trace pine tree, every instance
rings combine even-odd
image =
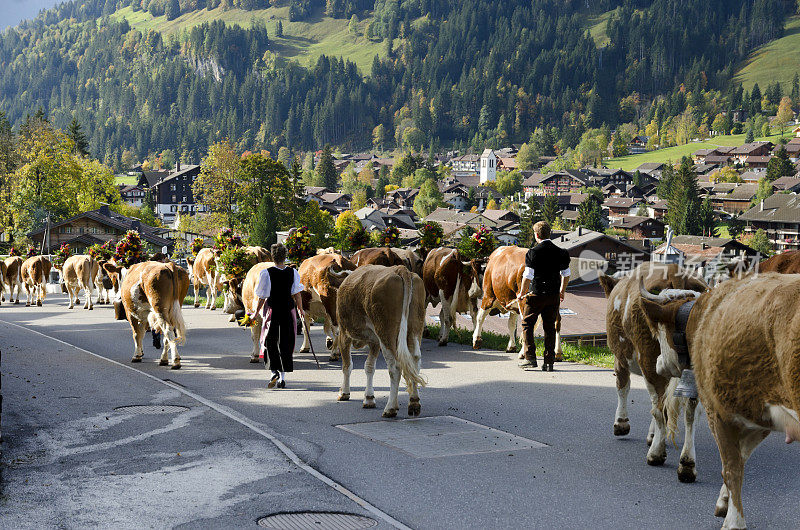
[[[536,196],[530,196],[526,203],[528,207],[522,212],[520,222],[519,242],[523,247],[531,247],[534,241],[533,225],[542,220],[542,213],[540,204]]]
[[[745,143],[752,143],[754,140],[754,135],[752,127],[747,127],[745,141]]]
[[[770,159],[767,166],[766,178],[770,183],[783,176],[790,176],[795,174],[796,170],[790,159],[787,151],[784,146],[781,146],[776,155]]]
[[[557,199],[555,195],[547,195],[542,206],[542,218],[546,221],[552,226],[555,222],[558,217],[559,213],[558,208],[558,203]]]
[[[262,197],[250,226],[250,232],[249,241],[251,245],[262,246],[268,248],[277,241],[276,231],[279,229],[277,222],[278,216],[276,215],[274,202],[271,195],[267,194]]]
[[[701,202],[699,189],[692,161],[688,157],[684,157],[680,167],[675,175],[668,201],[668,208],[667,217],[668,223],[678,235],[696,235],[701,232],[700,221],[700,210]]]
[[[180,9],[179,0],[168,0],[166,8],[166,13],[167,20],[173,20],[179,17],[181,13],[180,14]]]
[[[800,107],[800,77],[797,72],[796,72],[793,78],[791,92],[790,96],[792,100],[794,108]]]
[[[715,218],[712,204],[711,203],[710,198],[706,197],[701,204],[699,216],[699,224],[703,235],[705,235],[713,237],[714,233],[713,232],[715,224]]]
[[[281,20],[278,20],[276,27],[276,34],[275,32],[276,37],[282,38],[284,36],[284,32],[283,25]]]
[[[332,191],[336,191],[338,188],[338,176],[333,161],[332,153],[330,144],[326,144],[316,168],[316,173],[320,176],[324,183],[324,186]]]
[[[83,156],[88,156],[88,142],[80,124],[74,117],[69,126],[67,134],[70,139],[74,142],[76,152]]]
[[[603,230],[602,218],[601,214],[600,203],[594,195],[590,195],[579,205],[578,210],[577,224],[590,230],[599,231]]]

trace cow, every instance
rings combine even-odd
[[[5,280],[7,273],[7,267],[4,261],[0,260],[0,302],[4,301],[4,295],[6,280]]]
[[[800,251],[790,251],[781,254],[777,254],[759,263],[757,269],[759,273],[770,272],[774,272],[786,274],[795,274],[800,273]]]
[[[478,301],[483,295],[481,287],[480,265],[477,260],[467,261],[463,259],[458,250],[440,247],[430,251],[424,261],[422,277],[425,285],[427,301],[435,307],[441,302],[441,307],[439,315],[440,327],[439,346],[447,346],[450,327],[455,325],[457,313],[469,312],[473,321],[473,327],[477,326]]]
[[[256,312],[258,301],[255,291],[261,271],[274,265],[272,262],[261,262],[253,266],[248,272],[241,286],[241,301],[246,313],[253,315],[254,322],[251,328],[251,336],[253,343],[253,351],[250,358],[250,363],[258,363],[260,354],[260,338],[263,325],[263,320],[261,314]],[[231,288],[236,289],[239,287],[235,285]]]
[[[364,248],[354,253],[350,259],[358,267],[366,265],[378,265],[389,266],[402,265],[406,266],[406,261],[389,247],[381,247],[377,248]]]
[[[723,528],[746,528],[742,502],[742,484],[745,464],[753,450],[773,431],[783,433],[787,443],[800,440],[800,351],[797,347],[800,329],[800,275],[761,273],[727,281],[697,297],[686,322],[685,336],[700,398],[707,412],[708,422],[720,452],[723,482],[715,507],[715,516],[725,517]],[[673,336],[677,312],[686,299],[663,299],[642,289],[643,309],[652,332],[657,332],[665,370],[673,374],[684,368],[677,354]]]
[[[323,319],[326,336],[326,346],[331,350],[330,361],[338,360],[339,356],[337,351],[332,349],[333,343],[338,330],[338,322],[336,310],[336,304],[338,287],[343,279],[337,276],[338,272],[355,270],[356,266],[348,259],[338,254],[321,254],[310,257],[302,262],[298,271],[302,283],[310,296],[310,302],[308,307],[305,311],[306,318],[312,320]],[[304,340],[299,352],[308,352],[310,347],[310,339],[307,328],[303,327]]]
[[[674,438],[678,427],[678,418],[681,408],[685,408],[685,435],[677,472],[680,482],[694,482],[697,476],[694,443],[694,422],[697,399],[676,398],[673,394],[680,372],[666,373],[660,368],[663,362],[660,358],[663,350],[659,345],[657,334],[664,330],[650,331],[643,309],[643,299],[640,295],[639,282],[643,281],[648,291],[659,292],[658,296],[665,300],[694,298],[707,289],[706,283],[699,277],[675,264],[644,263],[627,275],[619,274],[613,277],[601,273],[598,278],[607,298],[606,322],[608,347],[614,355],[617,395],[617,405],[613,430],[614,436],[624,436],[631,432],[627,409],[631,372],[642,375],[651,400],[651,410],[652,418],[648,432],[647,441],[650,446],[646,458],[648,465],[662,465],[666,459],[666,438]]]
[[[46,297],[46,284],[48,280],[52,266],[50,261],[45,256],[35,256],[25,260],[22,264],[21,269],[21,275],[23,284],[27,293],[26,307],[30,306],[35,302],[36,306],[41,306]]]
[[[115,262],[112,260],[106,261],[102,260],[98,262],[97,273],[94,278],[94,284],[98,292],[97,304],[107,304],[111,303],[112,298],[112,294],[117,292],[119,285],[119,278],[113,278],[106,268],[106,264],[110,264],[111,266],[115,266]]]
[[[522,282],[522,277],[525,267],[525,257],[528,250],[515,246],[501,246],[494,250],[490,256],[483,277],[483,298],[477,314],[473,337],[473,348],[478,349],[483,345],[481,336],[483,324],[487,316],[502,313],[509,313],[508,323],[509,339],[506,350],[507,354],[516,352],[516,343],[517,323],[521,313],[521,306],[517,299]],[[556,324],[556,360],[561,361],[563,356],[560,333],[561,319],[559,315]],[[524,359],[525,345],[524,332],[521,337],[522,346],[519,353],[519,358]]]
[[[69,309],[73,309],[75,304],[79,302],[78,295],[81,290],[85,290],[86,301],[84,305],[84,309],[93,310],[93,289],[99,269],[99,263],[89,255],[73,255],[66,259],[61,269],[63,282],[65,286],[70,300]]]
[[[165,263],[149,261],[135,264],[127,270],[120,286],[121,307],[131,327],[135,348],[131,363],[141,362],[143,355],[142,341],[148,325],[154,332],[160,332],[164,337],[162,354],[159,365],[164,366],[171,364],[171,369],[180,369],[181,365],[180,357],[176,346],[185,343],[185,326],[181,306],[188,292],[190,282],[188,274],[184,269],[173,263]]]
[[[9,289],[9,302],[13,302],[15,304],[19,304],[19,299],[23,284],[22,281],[21,271],[23,262],[22,258],[18,256],[14,256],[5,259],[4,262],[5,267],[4,280],[5,284]],[[5,301],[5,294],[4,289],[0,289],[1,293],[0,300]],[[14,291],[16,287],[16,300],[14,297]]]
[[[222,274],[218,274],[218,282],[222,287],[224,294],[223,312],[231,315],[228,322],[236,322],[236,313],[242,309],[241,296],[241,286],[242,282],[234,279],[228,279]],[[272,261],[271,254],[266,248],[258,246],[247,246],[242,248],[251,258],[252,265],[259,263]]]
[[[424,327],[425,309],[425,290],[422,279],[404,266],[387,267],[374,265],[365,265],[356,269],[343,280],[338,290],[336,307],[339,324],[339,331],[334,344],[342,358],[343,382],[338,397],[338,401],[346,401],[350,399],[351,345],[368,347],[368,356],[365,362],[366,383],[363,408],[375,408],[373,378],[378,354],[382,353],[387,364],[391,382],[389,398],[382,417],[396,417],[399,409],[398,392],[401,373],[405,380],[410,398],[408,408],[408,416],[418,416],[421,411],[418,387],[426,384],[420,373],[421,363],[420,344]]]
[[[389,249],[395,253],[409,270],[422,277],[424,260],[416,250],[396,248],[393,247]]]
[[[216,310],[216,300],[217,292],[222,290],[223,286],[217,268],[217,254],[213,249],[203,248],[198,253],[194,261],[190,261],[191,271],[191,278],[194,294],[194,307],[198,308],[200,304],[199,299],[199,294],[200,290],[203,286],[207,286],[205,309]]]

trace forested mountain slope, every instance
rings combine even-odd
[[[738,104],[732,80],[737,67],[753,49],[782,35],[785,17],[795,11],[796,3],[782,0],[525,0],[289,0],[83,0],[69,2],[0,35],[0,107],[16,125],[41,106],[58,128],[77,118],[89,135],[91,152],[116,166],[126,149],[136,158],[167,148],[196,161],[211,142],[228,136],[243,149],[316,148],[328,143],[356,149],[369,146],[375,127],[382,124],[389,145],[409,128],[417,129],[424,145],[488,144],[527,140],[534,128],[548,124],[566,147],[575,145],[585,129],[655,116],[674,116],[685,111],[690,97],[698,121],[727,105]],[[377,54],[368,68],[340,58],[342,44],[328,46],[331,57],[321,56],[313,63],[289,61],[301,53],[287,44],[292,37],[300,44],[305,37],[290,32],[323,24],[344,27],[345,20],[360,48]],[[588,31],[592,20],[601,20],[605,27]],[[636,102],[634,109],[620,104],[626,97]],[[659,106],[647,104],[662,95]]]

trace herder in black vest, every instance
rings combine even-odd
[[[267,329],[266,334],[262,331],[263,343],[262,348],[266,349],[265,367],[273,372],[267,388],[285,388],[285,372],[293,372],[293,354],[295,345],[297,312],[303,315],[300,293],[304,289],[296,269],[285,266],[286,247],[279,243],[271,246],[271,254],[275,265],[261,271],[254,294],[259,298],[255,314],[261,314],[265,303],[268,307],[264,325]]]
[[[544,334],[544,358],[542,370],[552,372],[555,358],[556,324],[559,313],[559,306],[564,297],[570,274],[570,257],[567,251],[558,247],[550,240],[551,228],[548,223],[540,220],[533,228],[535,239],[537,244],[527,252],[522,283],[518,298],[522,306],[522,324],[525,340],[525,360],[520,363],[520,368],[527,369],[537,366],[534,337],[534,332],[537,319],[541,314]]]

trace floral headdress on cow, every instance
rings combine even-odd
[[[148,260],[143,248],[139,233],[133,230],[129,230],[121,240],[117,244],[115,250],[114,259],[118,266],[128,268],[137,263]]]
[[[296,229],[291,230],[287,238],[284,243],[287,249],[287,255],[292,263],[299,264],[304,260],[316,254],[316,250],[312,242],[312,234],[307,226],[303,226]]]
[[[88,248],[87,252],[91,257],[97,261],[102,262],[110,261],[114,256],[116,248],[116,244],[112,241],[109,240],[102,244],[97,243]]]
[[[58,269],[62,269],[65,262],[72,254],[69,244],[64,243],[53,253],[51,262],[54,268]]]
[[[490,230],[483,225],[476,230],[468,226],[462,230],[462,238],[458,245],[458,248],[462,256],[467,259],[486,259],[497,246],[496,240]]]
[[[214,241],[215,248],[221,252],[231,247],[242,247],[244,244],[241,236],[237,234],[230,228],[225,228],[220,233],[215,236]]]
[[[12,257],[20,256],[21,255],[19,250],[14,246],[11,246],[9,252],[9,256]]]
[[[34,257],[40,254],[38,251],[35,247],[31,246],[30,246],[27,251],[26,256],[28,258]]]
[[[346,240],[351,251],[356,251],[369,246],[369,235],[366,230],[362,227],[358,227],[357,229],[353,230],[346,235]]]
[[[427,251],[429,251],[440,246],[442,242],[444,234],[443,228],[439,223],[432,221],[427,221],[419,228],[420,240],[420,247]]]
[[[386,247],[394,247],[399,246],[400,240],[400,232],[398,228],[393,225],[388,225],[381,233],[380,242],[381,246]]]
[[[194,259],[203,247],[204,247],[205,241],[202,237],[198,237],[193,239],[191,246],[192,257],[193,255]]]

